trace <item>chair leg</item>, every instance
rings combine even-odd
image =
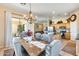
[[[46,53],[45,50],[38,55],[39,56],[45,56]]]
[[[15,52],[14,50],[13,56],[15,56]]]
[[[21,46],[22,56],[29,56],[28,52],[27,52],[23,46]]]

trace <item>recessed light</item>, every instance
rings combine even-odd
[[[68,13],[65,12],[64,14],[66,17]]]
[[[27,4],[25,3],[19,3],[24,6],[25,5]]]
[[[52,14],[55,14],[55,11],[52,11]]]

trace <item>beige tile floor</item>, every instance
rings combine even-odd
[[[75,56],[76,55],[76,47],[75,47],[75,41],[69,40],[67,41],[67,40],[62,41],[62,50],[60,51],[60,53],[62,56]],[[70,51],[70,52],[67,52],[67,51]],[[64,48],[64,51],[63,48]],[[71,51],[70,51],[71,48]],[[69,47],[69,46],[71,46]],[[74,47],[74,48],[73,48]],[[73,49],[72,49],[73,48]]]
[[[3,52],[3,48],[0,48],[0,56],[3,56],[4,50]]]
[[[76,55],[79,56],[79,40],[76,40]]]
[[[0,56],[3,56],[4,55],[4,51],[11,49],[12,48],[0,48]]]

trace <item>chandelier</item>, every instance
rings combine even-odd
[[[27,15],[23,18],[28,21],[27,22],[31,24],[34,23],[34,22],[36,19],[35,15],[34,17],[31,10],[31,2],[29,5],[29,10],[30,8],[28,15]]]

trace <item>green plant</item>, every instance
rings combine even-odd
[[[23,25],[19,24],[18,27],[17,32],[20,33],[23,31],[24,31],[24,23]]]
[[[13,36],[16,37],[16,33],[14,33]]]

